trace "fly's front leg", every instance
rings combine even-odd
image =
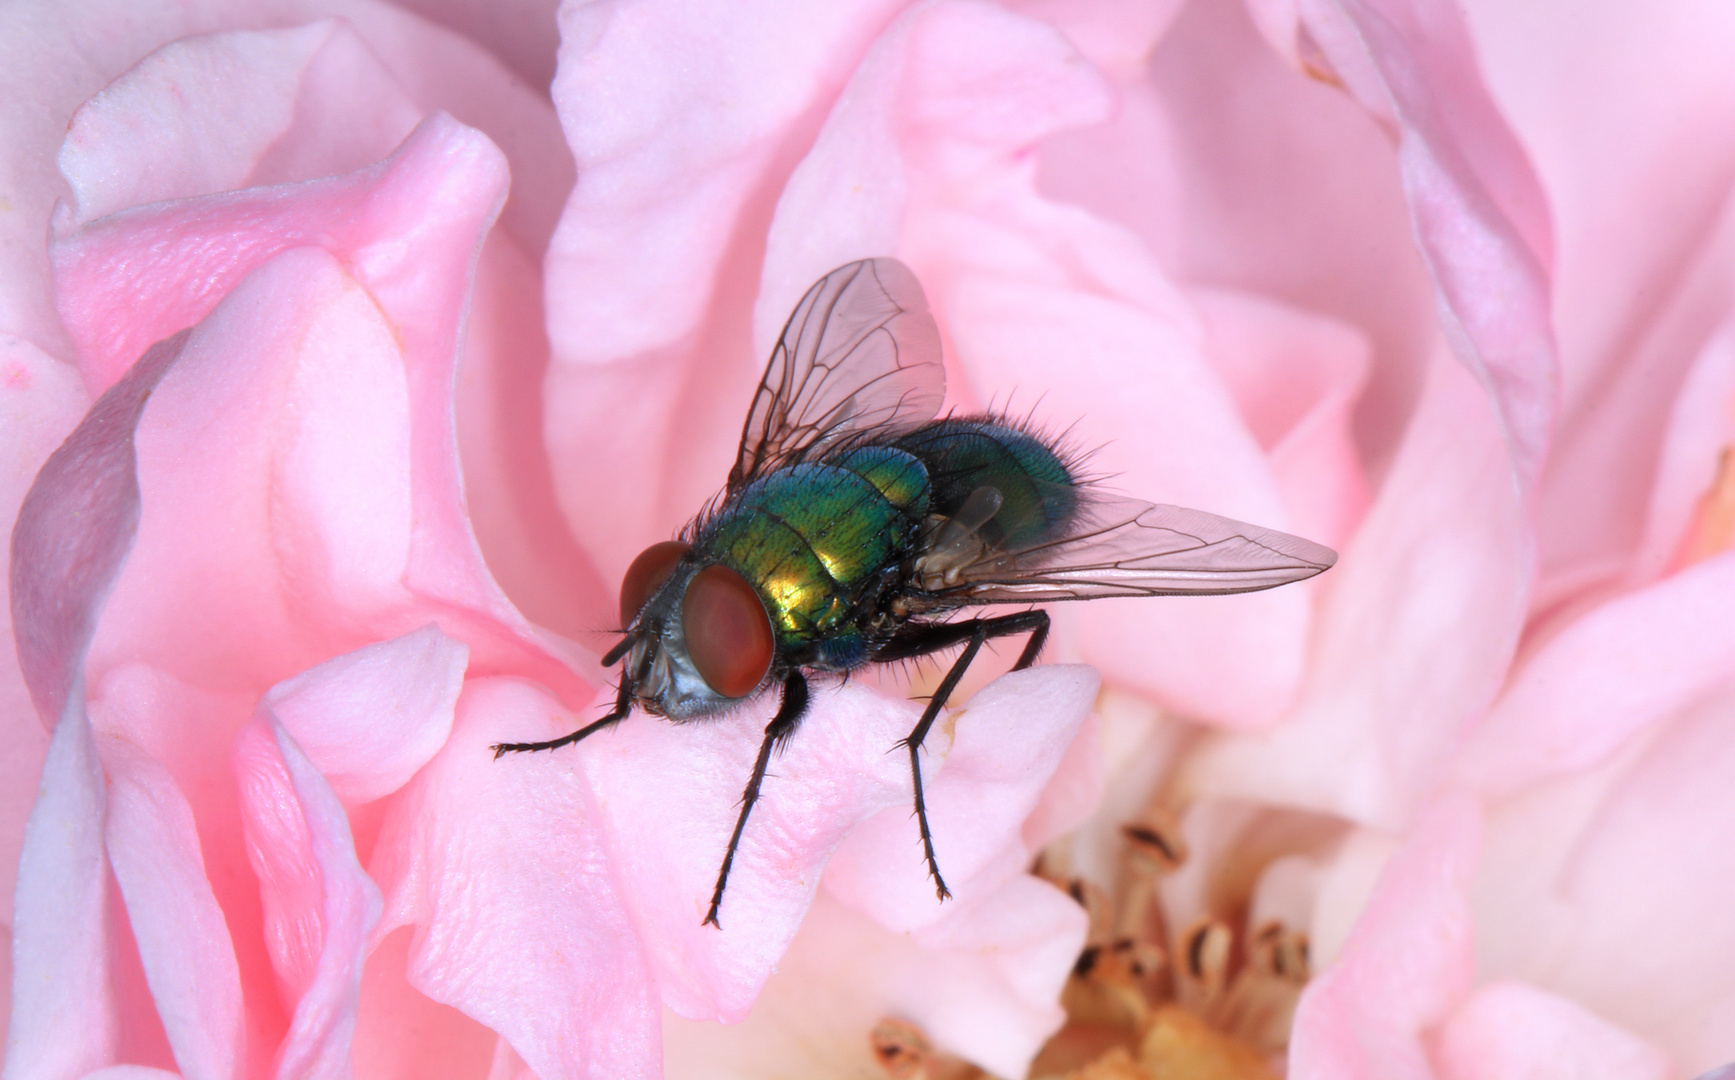
[[[911,734],[903,742],[909,753],[914,795],[914,806],[925,857],[940,901],[951,896],[939,871],[926,812],[920,766],[919,750],[936,718],[985,641],[993,638],[1027,631],[1031,635],[1013,670],[1021,670],[1033,663],[1047,637],[1051,620],[1045,611],[1035,610],[1012,615],[953,623],[921,624],[904,628],[875,655],[876,662],[916,657],[966,642],[965,649],[943,679]]]
[[[793,671],[785,679],[779,709],[767,727],[752,774],[743,794],[741,809],[724,857],[707,914],[702,923],[721,929],[718,914],[733,860],[752,809],[757,800],[773,749],[786,741],[795,729],[806,709],[809,697],[807,681],[799,671]]]
[[[551,750],[580,741],[597,731],[613,725],[629,715],[635,686],[649,666],[653,651],[647,650],[636,671],[623,670],[621,681],[613,709],[604,717],[558,739],[531,743],[498,743],[491,747],[497,760],[506,753]],[[610,651],[605,661],[618,660],[633,639],[629,638]]]

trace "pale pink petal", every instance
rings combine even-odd
[[[1022,1076],[1045,1040],[1065,1022],[1057,1000],[1085,942],[1089,919],[1077,902],[1047,882],[1023,873],[1005,880],[998,890],[977,899],[961,896],[959,911],[939,924],[915,932],[912,942],[935,953],[932,977],[905,988],[899,1006],[922,1019],[923,1026],[946,1045],[997,1075]]]
[[[1021,13],[1049,23],[1059,29],[1073,46],[1094,64],[1116,75],[1134,73],[1148,61],[1151,50],[1186,6],[1185,0],[1104,0],[1083,4],[1072,0],[1016,0],[1008,6]]]
[[[613,861],[603,848],[596,808],[586,792],[579,759],[609,736],[595,735],[574,753],[515,755],[495,761],[491,743],[541,737],[579,722],[542,689],[514,679],[471,679],[461,698],[451,740],[395,799],[375,850],[372,868],[388,894],[387,914],[378,933],[412,923],[416,928],[407,974],[411,985],[435,1001],[452,1006],[499,1032],[543,1080],[651,1078],[659,1074],[658,1014],[654,985],[638,940],[618,897]],[[662,777],[655,792],[666,796],[670,780]]]
[[[69,708],[56,728],[43,767],[41,787],[24,834],[12,926],[12,989],[5,1055],[7,1078],[43,1080],[76,1075],[112,1062],[119,1034],[106,906],[109,869],[104,850],[105,783],[81,700],[78,708]]]
[[[1477,727],[1455,767],[1460,778],[1497,800],[1541,781],[1594,766],[1646,730],[1669,719],[1724,683],[1735,666],[1735,554],[1727,553],[1691,567],[1642,590],[1609,601],[1572,622],[1525,661],[1489,716]]]
[[[93,326],[121,302],[161,315],[148,296],[127,296],[123,280],[89,276],[110,259],[124,260],[146,293],[186,279],[208,290],[197,303],[212,305],[260,262],[319,236],[345,254],[347,268],[314,247],[283,254],[268,273],[250,279],[196,334],[202,361],[157,394],[140,440],[156,471],[130,596],[108,630],[110,652],[148,656],[181,633],[204,642],[201,662],[255,673],[261,688],[334,654],[441,617],[445,630],[468,641],[483,669],[522,665],[559,689],[589,694],[500,593],[482,564],[468,530],[451,443],[450,380],[470,263],[504,181],[500,158],[479,135],[438,116],[424,123],[393,159],[348,178],[155,206],[105,218],[61,245],[71,324]],[[148,236],[162,240],[160,268],[150,271],[131,253]],[[219,519],[258,546],[238,545],[214,526]],[[221,630],[220,611],[248,627]],[[224,455],[208,453],[218,439],[233,440]],[[209,608],[185,602],[198,593],[209,594]],[[277,575],[297,584],[285,592]]]
[[[89,711],[99,738],[135,745],[167,769],[193,813],[209,882],[228,927],[247,1005],[244,1015],[248,1026],[244,1069],[264,1069],[289,1023],[289,1007],[280,1005],[270,958],[262,935],[263,918],[258,883],[246,865],[248,857],[229,752],[236,735],[257,707],[258,695],[248,691],[220,691],[186,682],[145,663],[131,663],[109,669],[91,689]],[[142,1000],[149,1004],[142,966],[135,983]],[[161,1037],[164,1062],[168,1059],[167,1037]]]
[[[749,343],[747,321],[757,281],[761,239],[777,189],[868,42],[900,4],[900,0],[790,5],[719,0],[689,0],[665,5],[568,5],[561,14],[561,63],[552,92],[581,174],[549,252],[546,281],[554,361],[547,381],[547,439],[562,510],[610,582],[650,542],[665,539],[722,486],[753,388],[768,355]]]
[[[1578,1080],[1664,1080],[1672,1074],[1667,1056],[1653,1044],[1604,1020],[1573,1002],[1519,982],[1497,982],[1477,988],[1449,1017],[1435,1038],[1434,1055],[1441,1080],[1550,1080],[1566,1076]]]
[[[1526,611],[1531,543],[1505,440],[1485,392],[1460,365],[1439,356],[1406,440],[1358,534],[1327,578],[1313,660],[1299,702],[1283,725],[1261,736],[1221,736],[1188,766],[1199,791],[1317,809],[1397,831],[1440,775],[1463,732],[1485,710],[1504,679]]]
[[[1202,288],[1191,293],[1207,324],[1212,365],[1233,392],[1239,411],[1268,458],[1295,533],[1337,549],[1348,543],[1368,506],[1370,497],[1351,429],[1352,412],[1367,381],[1372,357],[1367,337],[1350,325],[1283,306],[1247,293]]]
[[[179,1080],[179,1074],[170,1071],[142,1065],[115,1065],[84,1074],[79,1080]]]
[[[48,0],[29,0],[5,7],[0,24],[0,96],[11,105],[0,119],[0,142],[8,168],[0,178],[0,193],[17,211],[0,219],[0,282],[0,331],[18,334],[55,353],[65,354],[66,339],[57,323],[41,241],[55,201],[67,193],[54,159],[75,108],[154,50],[177,39],[215,31],[293,25],[333,15],[344,17],[423,112],[441,108],[488,132],[505,147],[517,184],[504,218],[507,226],[532,252],[541,252],[572,179],[571,157],[559,152],[560,132],[546,98],[517,81],[504,66],[475,45],[392,4],[368,0],[275,0],[263,6],[212,0],[144,7],[126,0],[67,5]]]
[[[1107,763],[1102,728],[1093,699],[1091,709],[1077,726],[1059,763],[1043,788],[1038,801],[1020,827],[1021,842],[1031,851],[1035,852],[1079,829],[1101,808],[1105,794]],[[1038,723],[1035,730],[1041,731],[1044,726]]]
[[[726,716],[679,725],[638,713],[610,731],[593,735],[573,755],[593,792],[625,906],[645,947],[663,1002],[675,1012],[693,1019],[740,1020],[793,937],[834,848],[860,820],[889,806],[901,806],[906,830],[903,854],[920,869],[921,859],[915,824],[909,818],[909,758],[896,744],[912,731],[922,707],[851,683],[840,687],[815,684],[807,717],[771,764],[733,864],[719,916],[722,930],[702,924],[745,787],[777,698],[771,693]],[[946,744],[940,723],[924,749],[924,772],[939,777]],[[540,754],[503,760],[501,767],[531,777],[550,767]],[[547,738],[570,729],[572,721],[561,718],[563,729],[535,729],[512,738]]]
[[[1040,190],[1132,229],[1176,279],[1257,293],[1359,327],[1373,343],[1375,364],[1355,417],[1356,444],[1371,468],[1382,469],[1398,442],[1425,375],[1427,354],[1437,335],[1436,302],[1426,266],[1416,249],[1390,135],[1338,87],[1286,66],[1258,36],[1241,3],[1188,4],[1154,48],[1137,78],[1121,82],[1122,107],[1108,123],[1051,137],[1041,145]]]
[[[82,418],[90,404],[70,367],[55,361],[25,341],[0,336],[0,428],[9,434],[0,443],[0,520],[16,522],[20,505],[46,458]],[[37,715],[21,671],[12,631],[11,606],[9,600],[0,616],[0,721],[0,738],[9,749],[0,756],[0,925],[11,926],[11,906],[25,824],[37,792],[38,782],[49,739],[44,723]]]
[[[1470,888],[1481,828],[1479,809],[1467,798],[1448,795],[1426,808],[1389,864],[1336,962],[1312,979],[1298,1004],[1289,1050],[1289,1077],[1300,1080],[1433,1080],[1422,1039],[1426,1032],[1446,1018],[1458,999],[1468,991],[1472,972]]]
[[[1724,900],[1735,887],[1735,858],[1726,839],[1735,827],[1735,811],[1726,780],[1735,764],[1735,697],[1725,685],[1662,722],[1654,723],[1646,737],[1596,767],[1540,784],[1491,810],[1476,891],[1478,968],[1492,976],[1520,979],[1567,998],[1665,1049],[1685,1076],[1735,1059],[1735,999],[1726,958],[1735,954],[1735,931]]]
[[[134,541],[139,519],[139,484],[133,432],[145,404],[160,379],[180,355],[188,338],[179,335],[153,346],[125,378],[105,393],[44,465],[22,503],[12,534],[9,598],[21,669],[43,724],[53,726],[61,717],[75,686],[82,682],[84,657],[114,579]]]
[[[558,0],[408,0],[402,6],[487,48],[505,63],[528,87],[545,92],[555,72],[558,35],[556,20]]]
[[[439,750],[448,738],[468,656],[468,648],[430,625],[400,637],[370,645],[331,660],[274,686],[260,704],[292,737],[342,801],[352,805],[373,800],[398,789]]]
[[[72,203],[55,217],[61,233],[140,204],[213,194],[257,184],[296,181],[359,169],[388,154],[413,128],[422,114],[383,72],[348,26],[328,20],[293,29],[209,34],[177,41],[158,49],[77,109],[59,154],[59,169],[72,189]],[[306,136],[292,137],[291,128],[319,125],[317,150]],[[341,87],[345,107],[341,125],[328,115]],[[374,77],[366,86],[337,74],[358,69]]]
[[[1649,492],[1642,538],[1624,570],[1622,584],[1629,587],[1642,586],[1679,567],[1684,560],[1703,556],[1705,547],[1715,546],[1714,534],[1701,546],[1694,535],[1706,496],[1717,482],[1722,452],[1735,442],[1735,322],[1726,322],[1703,344],[1683,382],[1662,436],[1656,475]]]
[[[671,1019],[667,1021],[667,1075],[673,1080],[759,1080],[768,1075],[837,1076],[872,1075],[875,1068],[865,1033],[887,1015],[917,1022],[942,1047],[1007,1077],[1023,1075],[1036,1048],[1062,1017],[1055,1005],[1058,989],[1075,961],[1086,928],[1079,905],[1048,884],[1020,875],[979,906],[974,940],[927,942],[893,932],[821,892],[747,1019],[734,1026]]]
[[[347,818],[334,793],[280,725],[262,718],[245,728],[235,742],[233,758],[251,866],[258,878],[265,917],[265,937],[284,1002],[295,1002],[289,1031],[277,1053],[274,1073],[283,1080],[344,1075],[348,1069],[366,947],[381,910],[381,893],[357,862]]]
[[[295,246],[319,243],[336,253],[368,287],[403,334],[405,349],[433,373],[449,366],[477,242],[497,212],[507,179],[503,159],[484,136],[438,115],[423,123],[390,159],[352,175],[288,187],[217,195],[134,209],[58,236],[53,248],[60,311],[75,341],[88,385],[105,389],[142,351],[145,344],[199,321],[246,276],[278,253]]]
[[[895,931],[956,934],[972,920],[975,905],[1024,873],[1036,853],[1021,832],[1067,753],[1096,695],[1097,673],[1084,666],[1057,665],[1011,673],[992,682],[946,719],[952,745],[934,747],[944,755],[944,765],[931,780],[924,768],[925,794],[938,862],[957,903],[937,903],[924,860],[912,857],[910,809],[902,805],[891,806],[854,828],[825,870],[825,891]]]
[[[1377,98],[1364,92],[1362,102],[1377,113],[1390,106],[1400,123],[1399,162],[1417,235],[1447,313],[1446,336],[1460,357],[1491,390],[1519,484],[1529,493],[1539,480],[1557,405],[1558,379],[1550,299],[1553,240],[1547,200],[1530,160],[1484,84],[1464,18],[1459,8],[1411,0],[1343,0],[1341,8],[1307,8],[1308,27],[1339,72],[1356,60],[1345,54],[1365,48],[1381,80]],[[1353,37],[1337,32],[1339,18],[1353,27]]]
[[[228,926],[212,889],[190,806],[169,772],[137,747],[109,739],[102,751],[109,782],[105,836],[109,855],[154,1003],[181,1074],[191,1080],[228,1080],[240,1065],[243,1035],[241,982]]]
[[[146,58],[78,110],[61,153],[61,169],[73,188],[74,202],[56,218],[60,232],[138,203],[221,192],[230,188],[293,182],[362,168],[391,153],[425,113],[348,24],[327,20],[298,29],[206,34],[172,43]],[[546,102],[510,103],[508,94],[491,96],[483,121],[520,151],[513,159],[514,183],[500,230],[490,232],[477,272],[481,300],[467,321],[459,432],[471,513],[484,554],[506,590],[544,624],[574,633],[594,629],[606,592],[590,578],[588,561],[572,545],[556,509],[541,437],[540,383],[546,356],[539,282],[527,252],[541,251],[566,188],[544,191],[534,184],[551,178],[548,159],[570,171],[570,157],[557,143],[551,109]],[[414,57],[410,75],[446,101],[454,75],[473,66],[462,48],[430,45],[431,55]],[[522,158],[540,116],[550,136],[538,161]],[[224,88],[243,71],[259,75],[245,80],[249,100],[239,105]],[[439,79],[428,80],[421,67],[439,65]]]
[[[456,424],[469,520],[492,575],[520,611],[533,622],[577,640],[595,642],[597,632],[614,624],[617,581],[602,582],[589,554],[576,547],[555,497],[550,463],[543,441],[543,384],[548,355],[539,266],[496,230],[483,242],[454,402]]]
[[[1622,3],[1551,2],[1521,5],[1476,1],[1464,5],[1489,84],[1543,179],[1555,225],[1557,271],[1553,302],[1563,368],[1561,414],[1540,503],[1545,596],[1559,598],[1598,584],[1620,581],[1640,536],[1658,464],[1659,431],[1666,430],[1689,365],[1728,315],[1729,265],[1735,254],[1735,218],[1730,213],[1735,144],[1703,135],[1735,125],[1735,73],[1726,61],[1735,45],[1735,11],[1716,0],[1677,0],[1647,8],[1647,18],[1635,21]]]
[[[363,975],[354,1044],[355,1074],[361,1078],[446,1076],[486,1077],[497,1046],[504,1042],[494,1031],[456,1009],[434,1001],[410,985],[406,975],[413,936],[410,928],[404,927],[386,935],[369,953]]]
[[[331,4],[316,1],[317,7],[301,17],[334,13],[351,24],[369,51],[424,114],[445,111],[464,124],[484,132],[509,162],[512,189],[500,216],[500,227],[534,260],[542,259],[574,183],[574,163],[544,84],[526,84],[497,59],[474,42],[421,19],[396,4],[369,0],[339,0]],[[341,80],[355,77],[361,89],[372,83],[372,76],[358,65],[340,70],[340,78],[327,90],[328,100],[341,107]],[[325,142],[328,133],[314,116],[301,131],[309,142]],[[556,28],[548,20],[539,24],[541,34],[552,34]],[[504,24],[510,17],[497,7],[493,16]],[[348,123],[347,113],[340,112],[341,123]]]

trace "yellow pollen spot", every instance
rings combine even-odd
[[[1139,1045],[1138,1060],[1149,1080],[1278,1080],[1264,1057],[1250,1047],[1216,1030],[1188,1011],[1173,1005],[1157,1009]]]
[[[1719,458],[1717,472],[1709,489],[1701,498],[1693,525],[1689,528],[1681,555],[1681,566],[1690,565],[1727,550],[1735,541],[1735,470],[1732,465],[1730,448],[1725,448]]]

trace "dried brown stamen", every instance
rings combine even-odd
[[[883,1018],[870,1032],[870,1046],[876,1061],[892,1080],[980,1080],[988,1075],[978,1068],[953,1055],[935,1049],[922,1029],[909,1021],[895,1018]]]
[[[1090,915],[1091,931],[1062,996],[1069,1022],[1036,1059],[1031,1075],[1042,1080],[1273,1080],[1287,1044],[1295,1004],[1310,974],[1307,935],[1273,920],[1248,931],[1244,921],[1263,868],[1290,852],[1315,850],[1332,837],[1332,824],[1324,819],[1289,816],[1273,822],[1247,817],[1237,827],[1248,842],[1236,850],[1252,855],[1216,869],[1203,883],[1193,878],[1176,883],[1180,895],[1203,904],[1205,913],[1175,933],[1168,922],[1162,880],[1182,867],[1188,851],[1172,816],[1158,808],[1121,827],[1122,848],[1112,897],[1076,877],[1056,880]],[[1064,850],[1041,864],[1050,868],[1065,857]]]

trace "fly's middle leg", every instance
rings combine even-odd
[[[1013,670],[1025,669],[1033,663],[1049,633],[1050,619],[1046,611],[1034,610],[1005,616],[948,623],[907,626],[876,654],[875,661],[904,659],[924,655],[965,642],[965,648],[945,676],[910,735],[903,742],[909,753],[914,795],[914,808],[927,865],[940,901],[951,896],[938,867],[926,811],[920,767],[919,750],[935,719],[984,643],[991,638],[1026,632],[1031,634]]]
[[[731,866],[751,811],[759,796],[762,783],[772,752],[792,735],[806,709],[809,697],[808,686],[804,676],[797,669],[786,677],[779,709],[767,727],[752,774],[743,795],[741,809],[724,857],[707,914],[702,923],[721,929],[718,915]]]

